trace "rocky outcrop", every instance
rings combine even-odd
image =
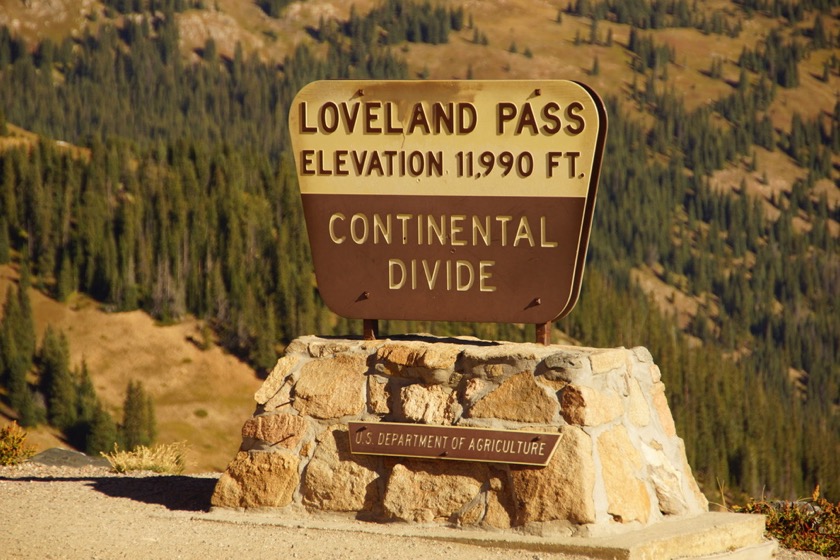
[[[364,519],[480,526],[491,528],[581,534],[646,526],[674,515],[691,515],[707,511],[707,503],[691,473],[666,398],[660,372],[646,348],[603,349],[416,337],[404,340],[367,341],[308,337],[295,340],[256,394],[257,412],[243,424],[241,449],[219,481],[212,499],[213,506],[232,508],[298,507],[327,512],[347,512]],[[349,421],[392,422],[560,433],[557,449],[546,467],[351,454],[347,426]]]

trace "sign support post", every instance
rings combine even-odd
[[[379,337],[378,321],[375,319],[363,319],[363,336],[364,340],[375,340]]]

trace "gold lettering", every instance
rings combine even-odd
[[[501,246],[503,247],[507,246],[507,223],[512,220],[512,216],[496,216],[496,221],[501,224]]]
[[[374,214],[373,219],[373,243],[378,245],[380,236],[384,239],[386,244],[391,244],[391,228],[392,222],[390,214],[387,214],[384,223],[380,214]]]
[[[355,244],[362,244],[367,241],[369,232],[369,224],[366,215],[358,213],[352,216],[350,222],[350,235]],[[362,232],[361,235],[357,234],[357,224],[361,224],[362,228]]]
[[[546,217],[541,215],[540,220],[540,247],[547,248],[551,248],[559,246],[557,241],[547,241],[546,224]]]
[[[345,221],[345,215],[341,213],[335,213],[330,216],[329,223],[329,235],[331,240],[336,244],[341,244],[346,240],[346,236],[338,236],[335,234],[334,225],[337,220]]]
[[[519,224],[513,244],[514,247],[518,246],[519,242],[524,239],[528,241],[529,244],[532,248],[535,245],[534,240],[527,217],[523,216],[520,220]]]
[[[463,215],[454,215],[450,217],[450,243],[454,246],[464,246],[468,243],[463,239],[458,239],[457,235],[463,232],[463,226],[459,224],[467,218]]]
[[[467,291],[472,287],[473,283],[474,270],[472,265],[469,261],[463,260],[456,260],[456,287],[457,291]],[[465,269],[468,273],[467,278],[462,277],[462,273]]]
[[[472,246],[478,246],[478,237],[480,236],[486,246],[490,246],[491,241],[490,216],[485,216],[483,227],[479,216],[472,216]]]
[[[496,291],[496,287],[487,284],[486,281],[492,277],[492,273],[486,270],[495,265],[495,261],[480,260],[479,263],[479,291],[484,292],[492,292]]]
[[[404,262],[399,259],[389,259],[388,271],[389,273],[389,289],[394,290],[401,289],[405,283],[406,279],[406,268]],[[398,269],[400,276],[398,281],[396,280],[395,273]]]

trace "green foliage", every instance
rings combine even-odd
[[[35,454],[35,449],[26,444],[25,440],[27,436],[26,432],[14,421],[0,429],[0,465],[5,466],[14,465],[24,461]]]
[[[762,46],[753,50],[744,47],[737,63],[742,67],[751,71],[766,74],[776,83],[783,87],[792,88],[799,85],[799,79],[798,62],[806,56],[806,49],[802,43],[794,39],[786,42],[778,29],[774,28],[769,33]]]
[[[156,425],[153,402],[151,398],[145,391],[141,382],[131,380],[128,384],[123,409],[123,421],[120,427],[120,439],[127,450],[132,451],[141,446],[148,446],[152,444],[156,436]]]
[[[22,426],[31,426],[37,422],[37,413],[27,379],[27,375],[32,365],[32,352],[26,350],[32,347],[35,339],[34,328],[26,318],[22,305],[28,309],[28,294],[22,287],[15,291],[11,285],[7,289],[3,310],[2,322],[0,322],[0,366],[2,366],[2,379],[8,390],[9,404],[18,412]]]
[[[764,500],[748,502],[745,506],[733,508],[737,512],[761,514],[766,516],[766,529],[768,534],[777,540],[784,548],[814,552],[826,557],[840,557],[840,503],[833,503],[820,496],[819,486],[814,490],[811,500],[772,502]]]
[[[427,1],[422,3],[411,0],[386,0],[362,17],[353,9],[347,22],[340,25],[346,36],[363,42],[368,45],[375,43],[395,45],[406,41],[416,43],[442,44],[448,42],[450,30],[459,31],[464,27],[465,12],[463,7],[446,9],[442,4],[434,5]],[[326,40],[334,34],[322,24],[319,30],[319,37]]]
[[[70,368],[69,344],[63,332],[58,333],[49,325],[45,331],[38,357],[38,366],[40,373],[40,384],[41,390],[47,402],[47,417],[51,425],[63,430],[67,430],[75,424],[78,418],[78,408],[82,405],[78,401],[76,384]],[[87,401],[84,406],[88,406]]]
[[[0,264],[6,264],[10,262],[10,254],[11,248],[8,223],[5,216],[0,216]]]
[[[276,18],[280,18],[285,7],[293,1],[291,0],[259,0],[258,3],[265,13],[271,17]]]

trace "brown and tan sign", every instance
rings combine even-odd
[[[546,323],[567,314],[578,300],[606,132],[606,114],[600,98],[586,86],[572,81],[319,81],[302,88],[290,110],[290,131],[318,285],[324,301],[336,313],[351,318]]]
[[[367,422],[349,422],[350,449],[352,453],[361,454],[437,459],[459,460],[545,466],[553,454],[560,437],[560,433],[547,433],[415,424]]]

